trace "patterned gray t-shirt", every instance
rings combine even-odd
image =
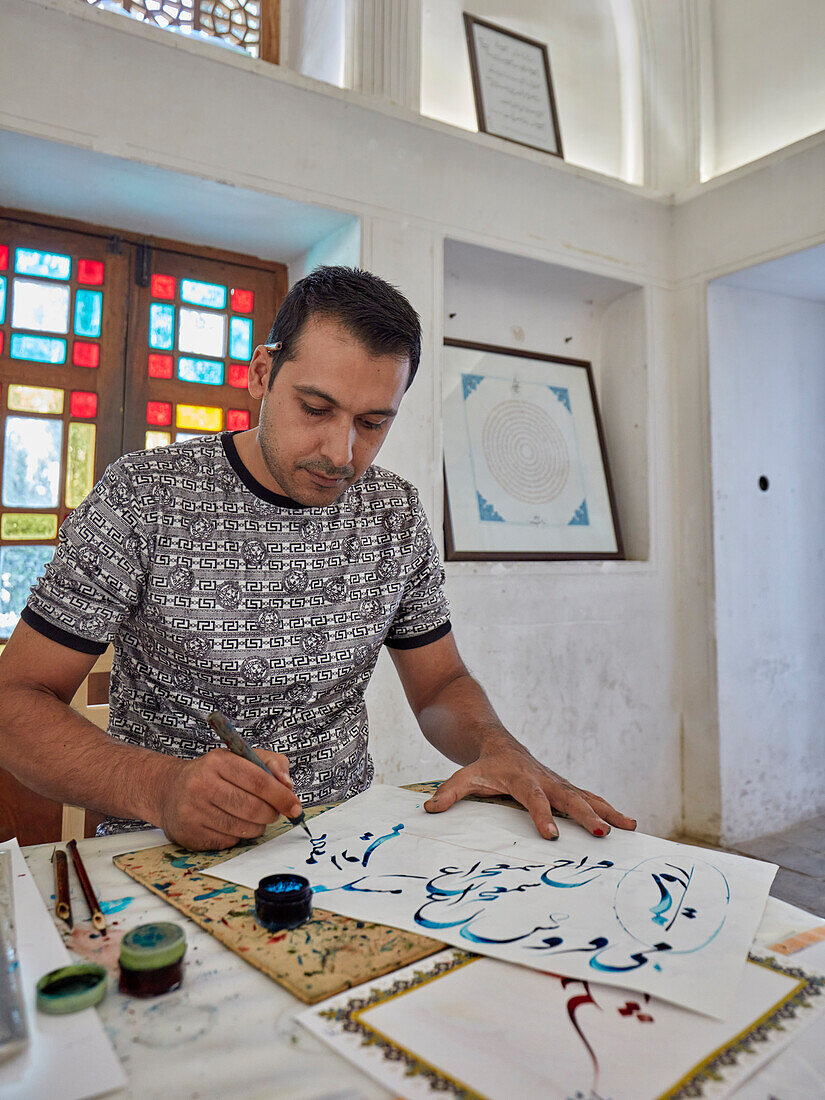
[[[242,465],[230,433],[126,455],[111,465],[86,499],[62,524],[56,553],[21,614],[27,624],[61,644],[94,655],[114,643],[108,732],[114,739],[191,759],[220,745],[204,718],[213,709],[227,714],[254,746],[286,753],[297,794],[306,805],[347,798],[369,787],[373,775],[364,694],[382,644],[403,649],[427,644],[450,632],[449,611],[443,590],[444,572],[416,489],[400,477],[374,465],[332,505],[308,508],[263,487]],[[105,832],[136,824],[111,822]]]

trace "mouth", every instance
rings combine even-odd
[[[335,488],[342,484],[347,479],[340,477],[328,477],[315,472],[307,470],[306,472],[312,481],[321,488]]]

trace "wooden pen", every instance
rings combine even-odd
[[[69,888],[68,871],[68,864],[66,852],[61,849],[55,849],[52,858],[54,868],[56,913],[57,917],[65,921],[69,928],[73,929],[73,921]]]
[[[85,898],[90,910],[93,926],[104,935],[107,935],[107,927],[105,919],[77,848],[76,841],[73,839],[68,842],[67,846],[71,854],[73,863]]]

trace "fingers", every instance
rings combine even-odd
[[[473,793],[472,783],[466,774],[466,769],[462,769],[442,783],[435,793],[424,805],[425,812],[434,813],[439,813],[446,810],[468,794]]]
[[[293,783],[289,773],[289,762],[287,757],[283,754],[268,750],[258,749],[257,753],[269,769],[282,783],[291,788],[293,787]]]
[[[637,826],[637,821],[617,810],[603,798],[588,791],[581,791],[581,793],[603,820],[613,826],[630,831],[635,830]]]
[[[218,765],[220,776],[232,787],[236,788],[237,793],[229,796],[225,791],[220,800],[220,805],[231,813],[248,821],[265,824],[276,820],[278,813],[290,818],[300,815],[302,808],[292,789],[292,785],[249,762],[224,750],[214,750],[222,755]],[[273,808],[276,812],[275,816],[270,815]],[[267,756],[278,756],[281,754],[267,754]]]
[[[536,782],[525,781],[514,785],[511,793],[528,811],[540,835],[549,840],[557,840],[559,835],[557,827],[553,818],[553,814],[549,799],[540,785]]]

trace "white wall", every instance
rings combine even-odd
[[[825,681],[825,487],[825,304],[715,284],[709,290],[709,321],[716,595],[723,836],[731,842],[782,829],[825,810],[825,740],[822,729],[822,692]],[[757,482],[764,474],[770,489],[761,492]]]
[[[823,43],[825,39],[825,5],[819,0],[713,0],[709,5],[709,41],[704,42],[704,79],[709,82],[707,102],[711,105],[703,139],[703,179],[711,178],[825,129],[825,79],[823,67]]]

